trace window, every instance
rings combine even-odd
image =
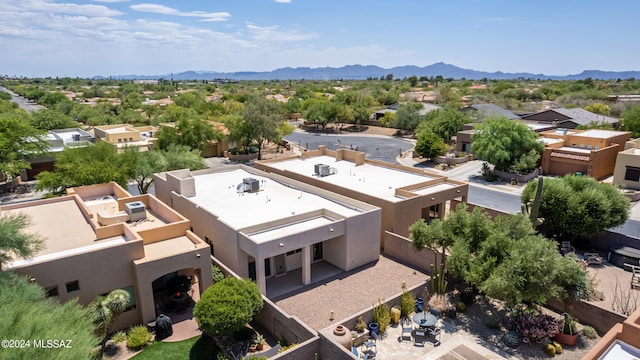
[[[317,243],[313,245],[312,250],[312,257],[313,261],[315,261],[323,259],[323,243]]]
[[[624,178],[625,180],[637,182],[640,181],[640,168],[637,167],[627,166],[626,169],[625,177]]]
[[[132,310],[136,308],[136,304],[135,291],[133,286],[129,286],[122,289],[129,293],[130,298],[129,303],[128,302],[126,309],[125,307],[125,312]]]
[[[57,286],[53,286],[45,289],[46,295],[48,297],[54,297],[59,295]]]
[[[210,250],[211,256],[215,256],[214,251],[214,246],[213,244],[208,237],[205,236],[205,242],[210,245]]]
[[[75,281],[74,281],[66,283],[66,289],[67,293],[68,293],[80,290],[79,286],[79,282],[77,280]]]

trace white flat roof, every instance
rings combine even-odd
[[[634,360],[640,358],[640,349],[637,348],[620,340],[615,340],[609,347],[604,354],[599,357],[600,360]]]
[[[412,192],[417,194],[424,195],[433,194],[442,191],[449,190],[455,187],[454,185],[446,183],[439,183],[439,184],[418,189],[412,190]]]
[[[592,130],[588,130],[576,135],[581,136],[595,138],[602,138],[604,139],[609,138],[620,135],[624,132],[609,130],[590,129]]]
[[[537,140],[547,145],[551,144],[560,143],[564,143],[564,140],[562,139],[550,138],[542,137]]]
[[[335,220],[324,216],[319,216],[317,217],[311,218],[277,227],[271,228],[265,231],[249,234],[247,234],[255,243],[264,243],[290,235],[294,233],[300,233],[317,228],[321,226],[331,224]]]
[[[314,177],[318,180],[371,195],[388,201],[399,202],[402,198],[395,196],[395,189],[436,179],[435,177],[379,166],[373,165],[366,163],[362,165],[356,166],[354,162],[348,161],[336,161],[334,157],[326,156],[319,156],[304,160],[300,158],[285,160],[278,162],[269,163],[268,166],[282,170],[286,170],[295,173],[308,176],[313,176],[315,164],[324,164],[337,169],[337,173],[323,177]]]
[[[239,229],[272,221],[285,219],[295,215],[325,209],[347,217],[360,213],[362,209],[357,209],[352,205],[343,204],[315,194],[285,185],[270,178],[256,175],[241,169],[205,174],[194,175],[196,195],[186,198],[216,216],[222,221],[235,229]],[[243,182],[243,178],[254,178],[260,182],[260,191],[253,193],[247,192],[241,194],[237,193],[236,186]]]
[[[579,153],[583,153],[588,154],[592,152],[592,150],[590,149],[585,149],[574,147],[562,147],[558,149],[561,150],[565,150],[570,152]]]

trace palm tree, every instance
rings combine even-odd
[[[97,298],[88,306],[93,322],[96,327],[96,334],[102,338],[101,345],[101,352],[103,351],[110,328],[116,323],[118,318],[126,309],[130,301],[130,296],[127,291],[120,289],[112,290],[107,296],[101,296]]]

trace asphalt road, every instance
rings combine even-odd
[[[399,163],[396,159],[400,153],[413,148],[413,143],[408,140],[399,138],[394,138],[386,136],[368,135],[329,134],[315,133],[309,133],[296,131],[291,134],[284,137],[284,139],[309,150],[316,150],[319,145],[325,145],[328,150],[336,150],[340,148],[355,149],[367,153],[366,158],[398,164]]]
[[[0,86],[0,91],[6,92],[10,94],[11,96],[11,100],[19,105],[19,107],[29,112],[36,111],[40,110],[43,107],[37,104],[28,102],[28,100],[22,97],[21,97],[5,88]]]
[[[511,193],[492,189],[487,187],[475,185],[469,182],[468,201],[469,203],[513,214],[521,212],[521,202],[519,194]]]

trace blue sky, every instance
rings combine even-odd
[[[640,1],[626,0],[529,0],[436,0],[185,0],[179,1],[139,0],[0,0],[0,74],[30,76],[158,75],[188,71],[266,71],[284,67],[336,67],[353,64],[376,65],[386,68],[403,65],[426,66],[440,61],[465,68],[487,71],[543,73],[549,75],[575,74],[588,69],[619,71],[640,70],[637,17],[640,12]]]

